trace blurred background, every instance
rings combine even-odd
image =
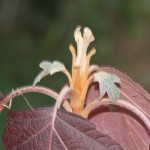
[[[31,85],[35,77],[40,71],[38,64],[43,60],[61,60],[70,71],[71,65],[71,55],[68,47],[70,43],[73,43],[76,47],[73,35],[76,26],[80,25],[83,27],[87,26],[91,28],[95,36],[96,40],[91,45],[91,47],[96,47],[97,51],[96,55],[92,57],[91,63],[100,65],[101,66],[111,66],[125,73],[135,81],[144,87],[148,91],[150,91],[150,13],[150,1],[148,0],[99,0],[75,0],[77,1],[69,0],[64,1],[48,0],[43,1],[41,0],[0,0],[0,90],[5,96],[13,89],[26,85]],[[38,84],[40,85],[47,86],[57,91],[59,91],[65,82],[67,82],[67,78],[62,74],[57,74],[53,76],[45,78]],[[24,94],[33,107],[49,106],[53,104],[54,100],[49,98],[49,97],[38,94]],[[21,96],[19,98],[15,98],[12,105],[12,110],[25,109],[29,107]],[[9,110],[5,109],[0,116],[0,139],[2,136],[7,114]],[[2,150],[3,148],[1,140],[0,141],[0,149]]]

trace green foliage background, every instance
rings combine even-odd
[[[73,36],[73,32],[77,25],[81,25],[83,27],[87,26],[91,28],[95,36],[96,40],[92,44],[92,46],[96,47],[97,51],[96,55],[92,59],[92,63],[98,64],[101,66],[112,66],[125,73],[143,86],[145,89],[150,90],[150,44],[149,40],[150,38],[150,0],[144,0],[143,1],[137,0],[71,0],[61,1],[51,0],[0,0],[0,91],[6,95],[13,89],[26,85],[30,85],[40,70],[38,64],[43,60],[59,60],[63,62],[70,71],[71,64],[71,55],[68,46],[71,43],[75,44]],[[61,74],[57,74],[54,76],[45,78],[40,83],[40,85],[48,86],[57,91],[59,91],[63,85],[67,80],[65,76]],[[54,100],[39,94],[29,94],[25,95],[33,107],[48,106],[54,103]],[[22,97],[14,99],[12,106],[12,110],[26,109],[28,107]],[[0,114],[0,138],[2,136],[8,110],[6,109]],[[2,143],[0,139],[0,149],[3,149]]]

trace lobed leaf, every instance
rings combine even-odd
[[[42,61],[39,65],[43,70],[38,74],[33,83],[33,87],[34,86],[39,82],[40,82],[40,80],[49,74],[52,75],[55,73],[59,72],[63,72],[66,68],[65,67],[61,62],[57,61],[52,62],[46,61]]]
[[[61,71],[65,70],[65,67],[61,62],[57,61],[51,62],[47,61],[43,61],[39,64],[40,68],[41,68],[46,72],[47,72],[52,75],[53,74],[57,72],[61,72]]]
[[[109,73],[103,72],[97,72],[99,73],[94,73],[94,81],[97,81],[99,84],[100,100],[105,94],[106,93],[107,93],[109,98],[112,103],[115,103],[119,97],[120,95],[120,93],[118,89],[115,84],[116,83],[120,83],[120,81],[119,77],[118,77],[115,75]]]

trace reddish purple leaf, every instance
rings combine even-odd
[[[3,137],[3,142],[7,150],[13,150],[11,149],[20,150],[24,150],[22,149],[29,150],[51,150],[49,149],[56,150],[71,150],[75,149],[82,150],[80,149],[91,150],[96,150],[105,149],[118,150],[123,149],[119,145],[108,136],[103,134],[98,130],[96,130],[95,125],[83,118],[78,116],[61,110],[57,111],[57,115],[55,115],[55,110],[54,106],[53,108],[45,108],[32,110],[28,110],[15,112],[9,112],[6,128]],[[51,137],[52,134],[52,139]]]
[[[115,140],[125,149],[138,149],[147,150],[150,144],[150,133],[149,131],[142,121],[143,120],[140,120],[138,116],[127,110],[116,106],[111,105],[108,109],[108,107],[102,107],[91,112],[91,113],[89,117],[90,121],[94,123],[104,134],[107,134]],[[150,95],[144,89],[129,78],[125,75],[117,70],[111,68],[103,67],[105,68],[100,68],[101,71],[105,71],[106,72],[111,73],[119,77],[121,81],[121,83],[119,87],[121,93],[120,98],[128,102],[129,102],[138,108],[150,119]],[[97,83],[92,83],[90,87],[89,88],[87,95],[87,104],[91,103],[94,99],[95,101],[99,96],[99,88]]]

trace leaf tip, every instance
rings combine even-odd
[[[33,88],[38,82],[40,82],[42,78],[48,75],[48,73],[43,70],[44,71],[42,71],[38,74],[34,80],[32,86],[33,84]]]

